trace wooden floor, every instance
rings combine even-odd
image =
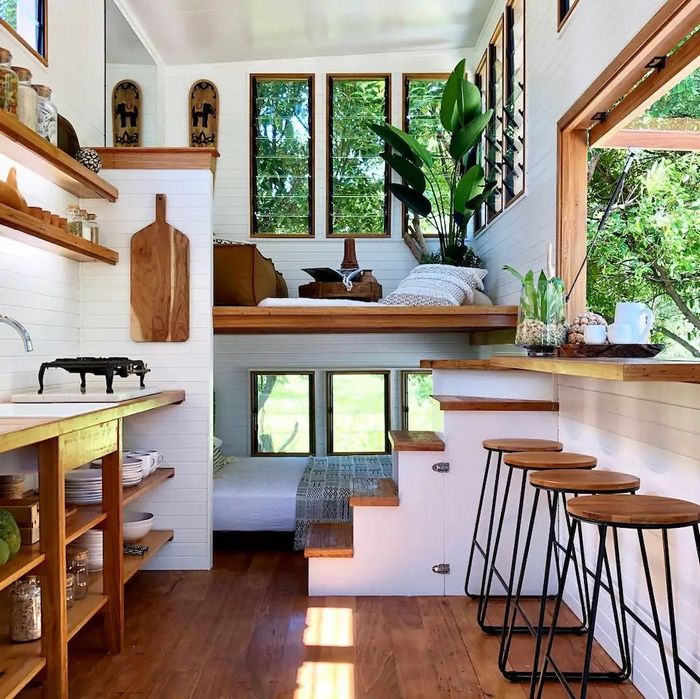
[[[496,667],[498,639],[482,635],[476,625],[474,603],[461,597],[443,598],[310,598],[306,596],[306,561],[299,553],[242,551],[217,553],[212,572],[141,572],[128,584],[126,598],[126,651],[112,658],[95,649],[100,641],[99,628],[88,628],[72,642],[70,664],[71,698],[123,697],[127,698],[336,699],[422,699],[499,697],[525,699],[526,691],[501,679]],[[589,693],[590,697],[616,698],[641,696],[630,686],[597,685]],[[548,697],[565,696],[553,686],[544,693]]]

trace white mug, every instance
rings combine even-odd
[[[152,473],[164,462],[164,456],[156,450],[142,449],[133,449],[126,453],[130,456],[133,456],[137,458],[141,458],[148,462],[149,470],[147,475]]]
[[[608,335],[610,343],[615,344],[631,344],[634,342],[632,338],[633,336],[632,327],[628,324],[619,323],[615,323],[610,325],[608,329]]]
[[[588,325],[584,327],[584,339],[586,344],[597,345],[605,344],[607,337],[607,328],[603,325]]]
[[[628,343],[648,344],[650,341],[650,334],[654,321],[654,314],[645,304],[636,302],[621,302],[616,304],[615,319],[615,324],[628,325],[630,328],[630,339]]]

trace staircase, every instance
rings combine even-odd
[[[433,370],[435,396],[444,414],[444,433],[409,431],[390,432],[394,462],[392,479],[378,479],[371,491],[351,498],[354,522],[346,524],[313,524],[305,554],[309,561],[309,595],[463,595],[466,561],[486,457],[480,442],[489,437],[525,437],[556,438],[558,404],[554,398],[554,384],[550,376],[509,370],[494,370],[480,361],[471,366],[462,361],[458,367]],[[511,523],[507,520],[504,531],[506,536]]]

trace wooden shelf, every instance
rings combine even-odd
[[[438,360],[424,359],[420,361],[420,368],[426,369],[455,370],[504,370],[503,367],[494,366],[489,359],[458,359]]]
[[[52,182],[63,189],[83,199],[105,199],[109,201],[116,201],[118,197],[118,189],[96,174],[41,137],[36,132],[22,124],[7,112],[0,110],[0,152]]]
[[[101,506],[78,506],[78,512],[67,519],[66,524],[66,536],[65,540],[67,545],[71,543],[83,534],[97,526],[106,520],[107,514],[101,511]]]
[[[108,599],[106,595],[102,594],[101,585],[92,584],[86,597],[81,600],[75,601],[73,606],[68,611],[68,640],[72,639],[106,604]]]
[[[83,262],[98,261],[112,265],[116,265],[119,259],[119,254],[115,251],[72,234],[58,227],[39,220],[28,214],[0,203],[0,235],[17,240],[26,244],[72,259]]]
[[[491,364],[500,368],[519,369],[553,374],[620,381],[643,381],[700,383],[700,361],[686,360],[626,359],[600,359],[546,358],[519,356],[495,356],[490,359]]]
[[[215,173],[216,165],[216,160],[220,155],[216,148],[160,147],[141,147],[137,148],[95,148],[101,157],[104,169],[175,169],[179,170],[188,169],[208,169]]]
[[[4,565],[0,567],[0,590],[4,589],[42,563],[45,559],[44,555],[39,549],[38,544],[30,546],[22,546],[16,556],[9,561]]]
[[[46,664],[45,658],[40,655],[41,650],[40,642],[27,644],[12,644],[5,634],[0,640],[0,696],[6,699],[11,699],[16,696],[42,671]]]
[[[135,486],[123,489],[123,505],[125,506],[129,504],[146,493],[152,490],[167,480],[174,477],[176,469],[168,467],[161,467],[148,477]]]
[[[515,328],[517,321],[517,306],[414,307],[402,306],[361,306],[344,307],[340,306],[308,307],[233,307],[220,306],[213,309],[213,325],[215,333],[291,334],[296,333],[355,333],[450,332],[467,332],[475,330],[495,330]]]
[[[501,411],[514,412],[556,412],[560,409],[558,402],[544,400],[497,398],[473,396],[433,395],[432,398],[438,402],[442,411],[492,411],[497,412]]]
[[[174,539],[174,530],[153,530],[140,540],[134,543],[145,545],[150,547],[144,556],[138,556],[124,555],[124,583],[128,581],[167,543]]]
[[[441,437],[436,433],[432,431],[402,430],[393,430],[389,432],[389,437],[394,452],[403,451],[444,451],[445,445]]]

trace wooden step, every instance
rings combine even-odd
[[[430,431],[391,430],[389,435],[394,451],[444,451],[445,447],[444,441],[437,433]]]
[[[377,479],[357,478],[353,480],[353,491],[355,494],[350,497],[349,501],[350,507],[369,506],[398,507],[399,503],[398,493],[396,484],[392,478],[381,478]]]
[[[557,412],[559,408],[559,402],[544,400],[499,398],[467,396],[443,395],[433,395],[432,398],[438,402],[442,411],[508,411],[517,412],[542,411]]]
[[[314,558],[318,557],[329,558],[353,558],[353,536],[352,523],[313,523],[310,528],[309,535],[304,553],[306,558]]]

